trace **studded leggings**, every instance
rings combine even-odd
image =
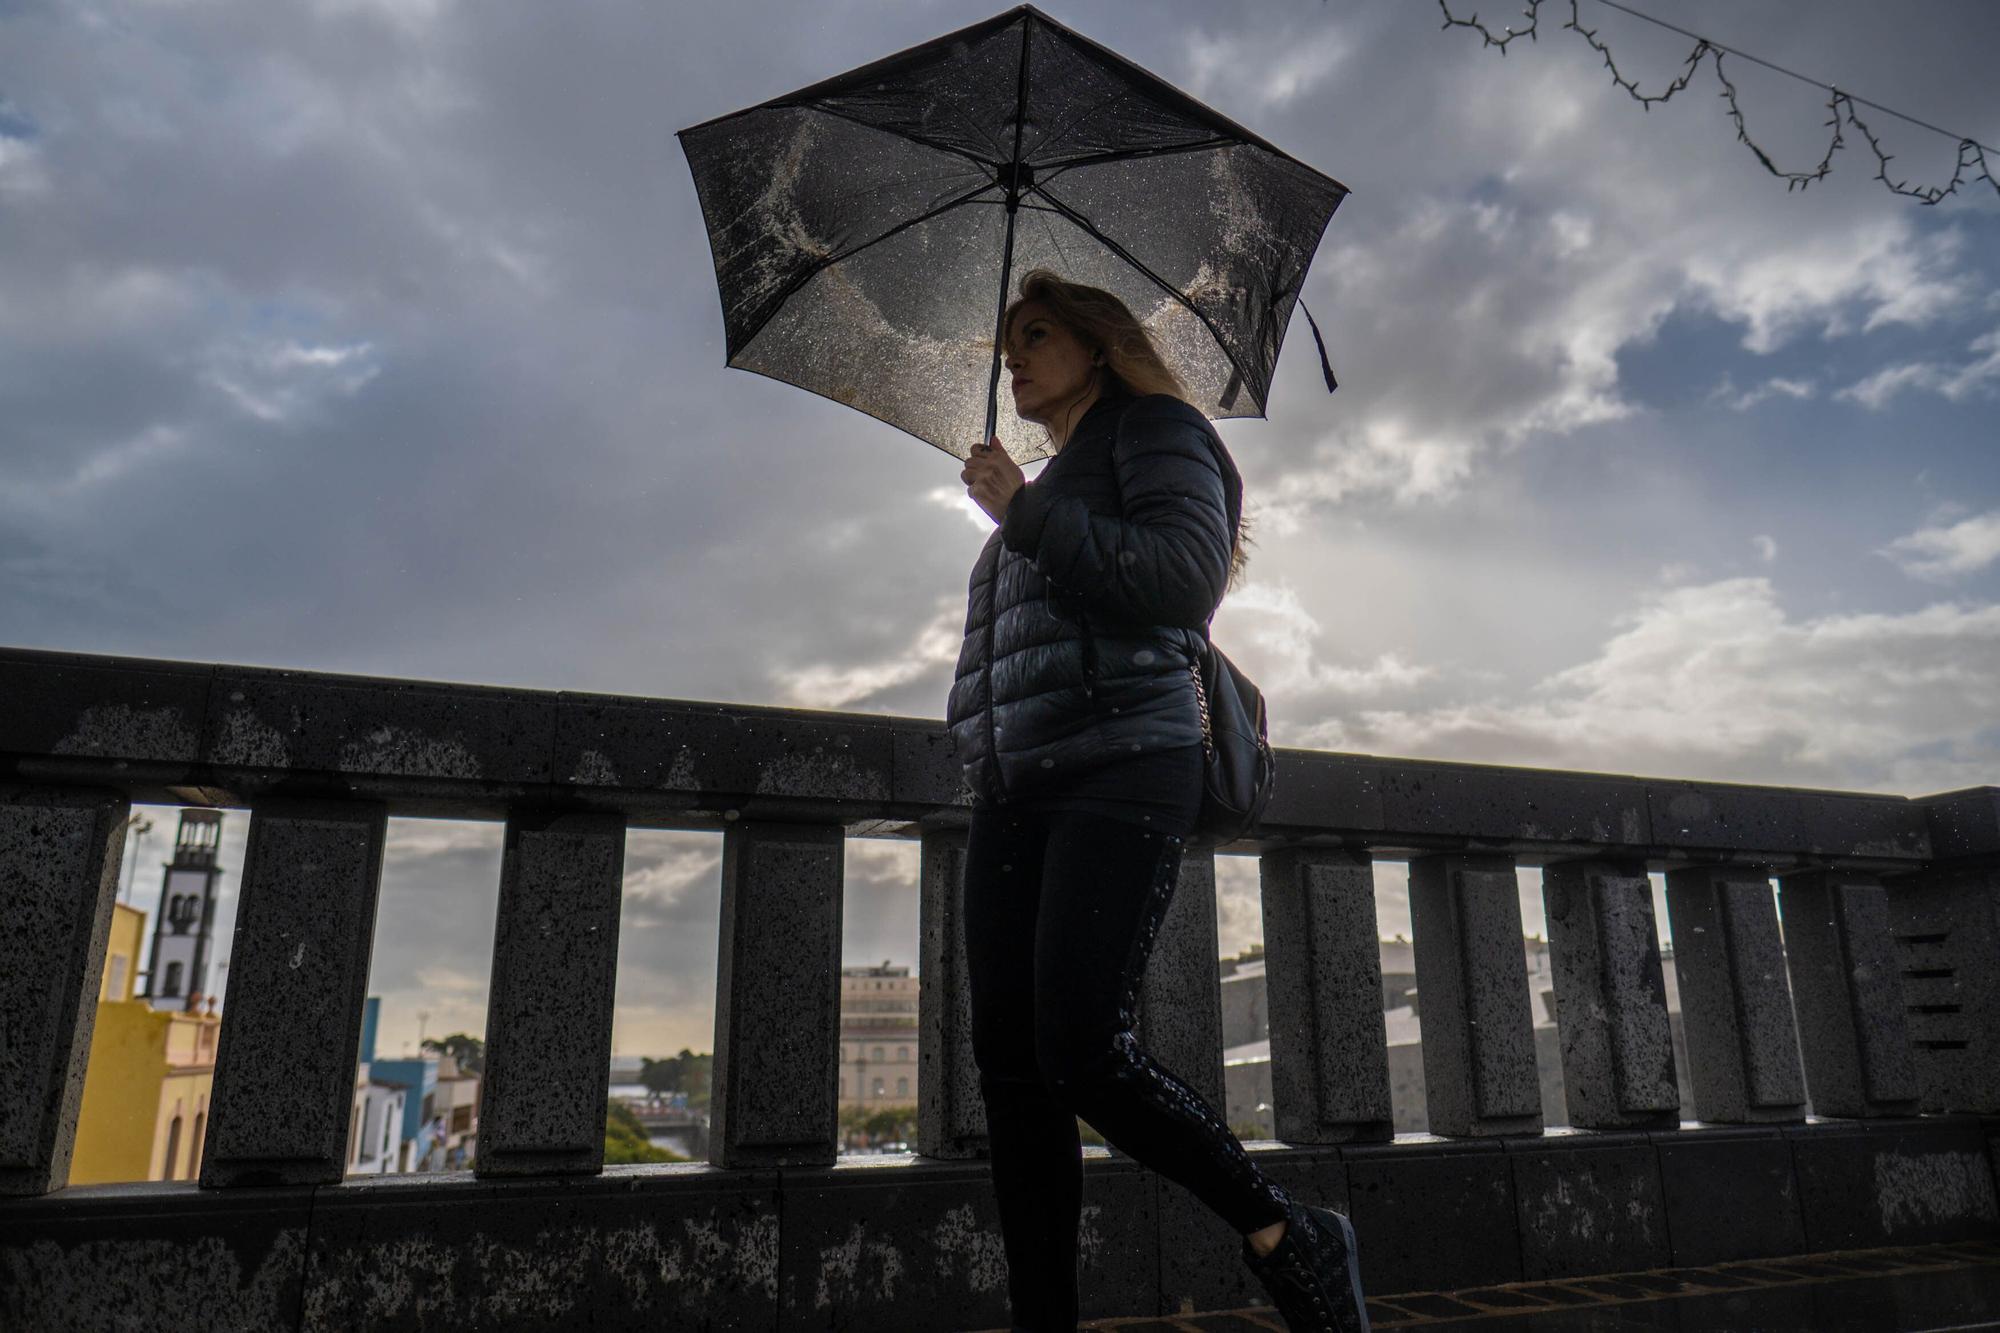
[[[1139,984],[1176,883],[1183,847],[1182,838],[1105,816],[1073,812],[1037,812],[982,805],[974,810],[967,848],[964,915],[975,1057],[989,1125],[992,1173],[1009,1267],[1009,1291],[1015,1328],[1044,1330],[1075,1328],[1082,1158],[1076,1120],[1079,1115],[1118,1149],[1187,1188],[1240,1232],[1256,1231],[1287,1216],[1288,1197],[1260,1172],[1220,1116],[1196,1093],[1137,1047],[1132,1028]]]

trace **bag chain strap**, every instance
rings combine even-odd
[[[1212,758],[1213,748],[1211,717],[1199,660],[1197,659],[1190,668],[1195,688],[1202,729],[1202,745],[1205,759]]]

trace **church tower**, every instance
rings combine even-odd
[[[217,888],[221,872],[217,863],[222,817],[220,810],[183,809],[172,860],[166,865],[160,907],[156,915],[146,995],[154,1009],[185,1010],[192,995],[206,994]]]

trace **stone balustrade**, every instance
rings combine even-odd
[[[937,1329],[1004,1325],[1004,1275],[971,1051],[958,913],[966,798],[941,725],[923,720],[0,649],[0,1326],[179,1326],[194,1308],[219,1325],[341,1327],[388,1323]],[[2000,788],[1908,798],[1281,750],[1278,792],[1254,836],[1220,853],[1260,858],[1277,1140],[1252,1146],[1274,1179],[1355,1216],[1371,1290],[1393,1292],[1987,1234],[1996,1226],[1991,1137],[2000,1100]],[[246,807],[252,818],[200,1181],[64,1188],[127,814],[130,801]],[[342,1164],[387,819],[394,814],[505,821],[477,1172],[345,1181]],[[604,1169],[602,1151],[625,829],[718,829],[724,840],[709,1163]],[[835,1160],[843,845],[850,836],[921,840],[921,1068],[917,1154]],[[1090,1150],[1082,1253],[1086,1317],[1225,1308],[1261,1300],[1225,1227],[1179,1189],[1112,1151]],[[1189,854],[1141,996],[1141,1040],[1197,1089],[1223,1100],[1213,853]],[[1374,861],[1408,862],[1430,1134],[1393,1138],[1374,901]],[[1542,870],[1570,1127],[1543,1127],[1516,881],[1522,865]],[[1682,1121],[1649,872],[1664,871],[1696,1118]]]

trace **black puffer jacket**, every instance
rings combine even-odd
[[[1201,731],[1190,667],[1201,630],[1222,600],[1241,503],[1241,479],[1218,435],[1197,410],[1171,395],[1134,397],[1114,389],[1091,406],[1059,453],[1016,496],[977,559],[971,578],[965,634],[946,711],[949,732],[975,798],[990,802],[1051,787],[1112,759],[1200,743]]]

